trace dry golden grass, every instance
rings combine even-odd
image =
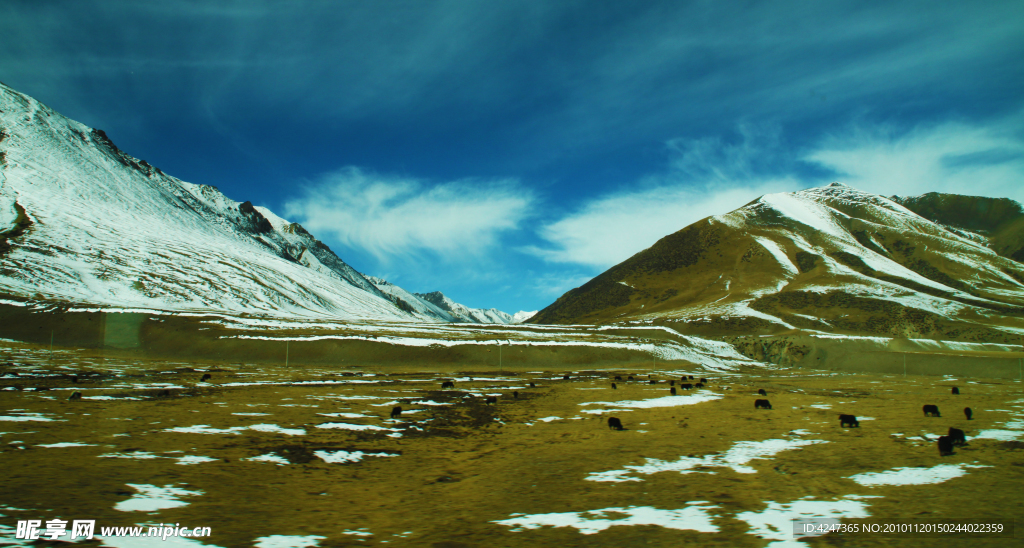
[[[682,405],[611,413],[623,420],[626,431],[608,430],[604,415],[584,414],[593,401],[642,400],[668,396],[667,371],[637,370],[638,365],[586,373],[562,371],[497,375],[494,371],[460,372],[455,390],[440,391],[440,381],[459,364],[388,366],[371,378],[344,374],[382,369],[371,365],[277,367],[116,359],[77,351],[60,352],[51,364],[44,349],[9,343],[0,359],[17,365],[4,367],[3,387],[50,387],[50,391],[0,390],[0,417],[37,413],[60,421],[1,422],[3,526],[20,519],[96,519],[99,527],[168,522],[213,528],[207,543],[225,547],[252,546],[254,539],[271,535],[320,535],[320,546],[532,547],[569,546],[767,546],[738,514],[763,512],[772,503],[853,501],[847,495],[879,496],[858,501],[873,519],[1011,520],[1024,515],[1024,443],[978,438],[946,458],[919,436],[941,434],[952,426],[974,433],[1020,425],[1024,396],[1020,382],[997,379],[946,380],[933,376],[904,377],[800,370],[749,370],[726,376],[690,368],[691,374],[713,378],[709,392],[720,398],[685,406],[694,395],[675,396]],[[544,527],[517,532],[497,522],[518,513],[531,515],[632,507],[683,509],[692,501],[709,501],[708,515],[719,532],[702,532],[651,525],[614,526],[593,535],[570,527]],[[612,482],[587,481],[591,474],[661,461],[719,456],[743,443],[770,440],[824,440],[746,463],[755,473],[741,473],[712,459],[686,473],[625,474],[638,481]],[[847,479],[855,474],[944,464],[975,464],[963,476],[937,484],[868,487]],[[1020,539],[900,539],[875,536],[803,539],[808,546],[1011,546]],[[114,509],[138,493],[128,484],[178,487],[203,494],[179,498],[189,504],[150,513]],[[167,432],[172,428],[206,425],[222,430],[259,424],[305,430],[304,436],[247,429],[218,434]],[[315,452],[341,450],[399,454],[346,463],[326,463]],[[622,382],[611,391],[609,376],[650,373],[662,383]],[[398,431],[363,431],[317,428],[331,422],[373,425]],[[389,422],[390,403],[427,400],[451,405],[400,404],[406,411],[401,421]],[[856,430],[839,428],[838,413],[867,417]],[[767,389],[773,410],[754,410],[757,388]],[[284,466],[246,459],[269,453],[290,461]],[[185,454],[216,459],[189,466],[175,460]],[[938,404],[943,418],[923,417],[921,405]],[[495,406],[465,394],[503,394]],[[374,382],[294,385],[288,382],[372,380]],[[113,458],[99,455],[144,453],[161,458]],[[157,396],[158,382],[175,385],[170,396]],[[89,446],[42,448],[42,444],[78,442]],[[201,370],[211,368],[212,383],[198,383]],[[71,389],[79,389],[86,399],[68,402]],[[960,410],[972,406],[976,419],[967,422]],[[327,417],[329,413],[359,413],[361,418]],[[28,377],[30,370],[64,376]],[[343,533],[358,530],[373,533],[365,537]],[[951,385],[960,386],[961,396],[950,395]],[[244,382],[271,382],[283,384],[231,385]]]

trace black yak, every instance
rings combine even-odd
[[[443,389],[449,388],[453,388],[454,390],[454,382],[452,381],[446,381],[442,382],[441,387]]]
[[[514,399],[518,399],[518,391],[514,391],[513,393],[513,397]]]
[[[392,419],[395,419],[400,417],[402,412],[402,407],[398,406],[397,406],[392,409],[392,410],[390,415]]]
[[[205,374],[201,376],[200,382],[204,382],[209,380],[212,379],[212,375],[208,373]]]
[[[676,395],[677,393],[677,391],[675,387],[671,387],[670,390],[671,395]]]
[[[927,404],[922,407],[925,416],[941,417],[938,408],[936,405]]]
[[[613,417],[608,417],[608,427],[614,429],[619,430],[623,430],[622,424],[619,418]]]
[[[954,387],[956,386],[952,387],[951,393],[954,395],[959,395],[960,393],[958,387]]]
[[[759,389],[758,391],[758,395],[763,396],[767,396],[767,392],[763,389]]]
[[[971,420],[972,418],[973,413],[971,408],[969,407],[965,407],[964,410],[965,415],[967,420]]]
[[[494,403],[495,404],[496,404],[498,400],[496,396],[487,396],[485,399],[485,403],[490,404]]]
[[[78,391],[74,391],[69,398],[69,401],[81,400],[82,396],[81,392]]]
[[[966,439],[964,431],[953,427],[949,427],[948,435],[946,436],[950,438],[952,444],[957,446],[961,446],[966,444]]]
[[[859,422],[854,415],[844,414],[840,414],[839,416],[841,427],[847,427],[849,424],[849,427],[859,427]]]
[[[949,455],[953,453],[953,443],[950,437],[946,436],[941,436],[938,440],[938,448],[941,456]]]
[[[757,399],[755,402],[755,409],[762,409],[760,408],[773,409],[769,401],[770,400],[763,399]]]
[[[617,389],[617,387],[616,383],[612,383],[611,386],[612,389]]]

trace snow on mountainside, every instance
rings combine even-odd
[[[522,323],[534,316],[539,311],[521,311],[513,314],[513,319],[514,323]]]
[[[777,333],[795,329],[832,333],[974,340],[1006,338],[1024,332],[1024,265],[995,251],[992,238],[962,229],[952,229],[923,217],[892,199],[863,192],[839,183],[797,192],[766,195],[730,213],[703,219],[660,241],[567,294],[532,318],[530,323],[685,322],[689,331],[718,336],[742,333]],[[1004,215],[999,222],[1005,225],[1016,217]]]
[[[0,292],[13,296],[81,304],[186,311],[206,311],[347,319],[406,320],[445,319],[435,311],[424,313],[403,306],[348,265],[298,224],[290,223],[266,209],[229,199],[214,187],[183,182],[119,150],[104,133],[68,119],[35,100],[0,84]]]
[[[487,310],[470,308],[453,301],[438,291],[422,294],[415,294],[415,296],[431,304],[453,316],[458,321],[472,323],[486,323],[509,324],[516,323],[511,315],[493,308]]]

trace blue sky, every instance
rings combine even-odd
[[[931,191],[1024,198],[1024,2],[740,2],[416,1],[163,2],[12,0],[0,4],[0,80],[80,122],[103,129],[123,150],[189,182],[215,185],[234,200],[249,200],[303,225],[361,272],[386,278],[414,292],[441,290],[464,305],[514,311],[543,308],[558,296],[693,221],[739,207],[764,193],[804,189],[838,180],[870,192],[910,195]]]

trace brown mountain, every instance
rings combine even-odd
[[[1018,341],[1024,326],[1024,267],[1021,262],[1024,220],[1021,205],[1011,200],[936,194],[907,198],[889,198],[862,192],[838,182],[797,192],[766,195],[728,214],[705,218],[665,238],[565,295],[530,319],[531,323],[659,324],[673,326],[684,332],[718,337],[802,332],[995,342]]]

